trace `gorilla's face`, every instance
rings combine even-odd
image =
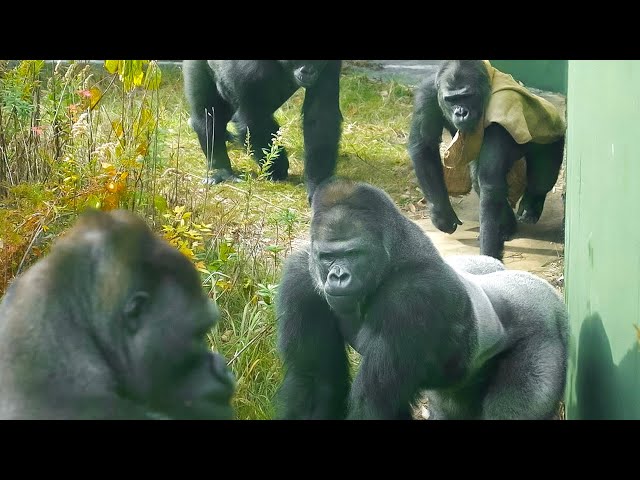
[[[382,275],[388,262],[382,239],[367,223],[367,218],[360,218],[343,205],[337,205],[322,214],[321,220],[315,223],[312,228],[311,253],[311,273],[316,283],[316,288],[323,292],[331,306],[351,304],[363,299],[377,288],[382,279]]]
[[[89,321],[105,363],[112,373],[115,393],[152,414],[174,419],[229,419],[234,416],[230,404],[235,387],[234,379],[223,357],[210,351],[206,343],[206,335],[218,319],[218,311],[205,294],[201,286],[198,272],[190,261],[177,250],[152,232],[142,219],[128,211],[119,210],[111,212],[86,212],[61,242],[58,255],[67,265],[84,264],[86,268],[73,275],[75,282],[83,285],[92,300],[85,305],[91,309],[81,315]],[[86,271],[93,272],[87,279]]]
[[[320,74],[324,68],[327,62],[326,60],[281,60],[280,62],[293,73],[294,80],[299,87],[307,88],[313,85],[317,80]]]
[[[155,256],[167,265],[174,264],[180,275],[161,275],[152,291],[138,291],[130,297],[124,311],[126,331],[129,336],[130,375],[126,382],[132,395],[136,400],[146,403],[152,411],[177,419],[230,419],[234,416],[230,403],[235,387],[235,380],[223,357],[207,348],[206,335],[219,319],[219,313],[215,304],[206,297],[199,285],[197,274],[188,260],[171,247],[158,241]]]
[[[471,61],[458,60],[454,61],[447,61],[442,64],[438,73],[436,83],[438,91],[438,102],[445,118],[459,131],[465,133],[474,131],[483,117],[484,110],[490,94],[489,76],[484,65],[481,61]]]

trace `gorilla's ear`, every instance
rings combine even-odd
[[[150,295],[146,292],[142,291],[134,292],[126,301],[123,311],[123,321],[125,329],[130,335],[134,335],[140,329],[142,321],[141,314],[148,303],[150,299]]]

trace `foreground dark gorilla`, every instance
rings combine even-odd
[[[279,127],[273,115],[276,110],[300,88],[305,88],[305,97],[302,109],[305,164],[304,168],[308,192],[311,196],[317,184],[334,173],[337,158],[342,118],[339,103],[339,81],[341,69],[340,60],[184,60],[183,67],[185,93],[191,109],[191,126],[197,133],[202,149],[208,159],[208,168],[216,171],[206,179],[208,183],[218,183],[234,176],[226,146],[228,122],[233,118],[240,133],[239,140],[243,141],[248,127],[252,152],[260,165],[264,160],[263,149],[267,149]],[[287,179],[289,162],[284,148],[268,170],[273,180]]]
[[[73,228],[58,240],[51,253],[15,280],[0,305],[0,419],[229,419],[233,417],[230,400],[235,388],[235,381],[223,357],[210,351],[206,344],[206,334],[218,319],[218,309],[203,293],[197,272],[189,260],[168,244],[154,235],[140,218],[126,211],[96,212],[85,213]]]
[[[516,161],[523,157],[526,161],[526,188],[518,207],[518,221],[535,224],[542,213],[547,193],[555,186],[563,159],[564,139],[564,123],[550,103],[529,93],[515,83],[497,89],[502,96],[511,95],[505,103],[502,98],[493,110],[502,123],[484,117],[492,95],[491,77],[486,64],[479,60],[447,60],[430,73],[416,90],[415,101],[408,148],[420,186],[429,204],[432,223],[443,232],[453,233],[461,222],[452,208],[445,182],[439,147],[444,127],[454,136],[458,130],[462,135],[471,135],[484,128],[483,137],[477,159],[471,165],[473,185],[480,198],[480,253],[501,259],[503,254],[504,241],[512,238],[517,228],[516,218],[508,200],[507,175]],[[507,76],[498,71],[501,82]],[[503,124],[517,134],[517,140]],[[515,106],[508,101],[515,98]]]
[[[311,245],[290,255],[287,261],[277,299],[278,346],[286,372],[279,393],[283,419],[410,419],[412,404],[424,390],[429,398],[432,418],[469,419],[552,419],[564,392],[567,355],[568,324],[564,302],[547,282],[527,272],[503,270],[497,259],[477,256],[476,261],[456,261],[459,266],[485,275],[476,275],[451,267],[440,255],[428,237],[418,226],[406,218],[383,191],[366,184],[332,180],[318,187],[312,203]],[[351,385],[345,344],[349,343],[362,357],[358,372]]]

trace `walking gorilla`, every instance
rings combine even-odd
[[[140,218],[126,211],[107,213],[95,211],[83,214],[75,226],[54,245],[52,252],[15,280],[0,305],[0,419],[232,419],[230,400],[235,388],[235,381],[222,356],[212,353],[206,345],[206,334],[218,319],[217,307],[204,295],[197,272],[189,260],[168,244],[154,235]]]
[[[439,230],[452,234],[461,222],[452,208],[445,182],[439,148],[444,127],[464,145],[463,153],[470,165],[474,188],[480,197],[480,253],[501,259],[503,254],[504,241],[512,238],[517,228],[516,218],[508,200],[507,175],[517,160],[524,157],[526,161],[526,187],[517,212],[519,222],[536,223],[542,213],[547,193],[552,189],[557,179],[563,158],[565,124],[555,107],[548,101],[531,93],[507,75],[494,69],[489,63],[477,60],[448,60],[428,74],[416,91],[408,148],[420,186],[429,204],[432,222]]]
[[[233,120],[238,126],[240,140],[244,140],[247,128],[254,157],[260,165],[264,162],[263,149],[267,149],[279,127],[273,115],[275,111],[300,88],[305,88],[305,98],[302,108],[305,164],[304,169],[308,193],[310,199],[317,184],[334,173],[337,158],[342,119],[339,103],[339,81],[341,70],[340,60],[184,60],[183,65],[185,92],[191,111],[191,125],[197,134],[201,147],[207,158],[208,168],[215,170],[205,181],[211,185],[234,177],[226,146],[228,121]],[[284,148],[268,170],[272,180],[283,180],[287,178],[289,162]]]
[[[286,371],[278,396],[281,418],[290,419],[409,419],[416,397],[426,390],[433,419],[553,419],[564,391],[567,356],[568,328],[565,304],[547,282],[527,272],[504,270],[496,259],[478,256],[473,260],[457,259],[458,270],[445,262],[424,232],[399,211],[387,194],[370,185],[334,179],[319,187],[312,201],[311,241],[307,248],[291,254],[286,263],[276,305],[278,322],[278,347]],[[357,376],[350,382],[346,343],[362,355]]]

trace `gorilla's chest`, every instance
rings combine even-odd
[[[338,327],[345,341],[353,347],[358,353],[362,354],[362,347],[364,342],[364,338],[361,334],[363,325],[365,324],[365,314],[362,309],[360,304],[358,302],[348,305],[343,305],[341,309],[337,309],[332,307],[338,318]]]

